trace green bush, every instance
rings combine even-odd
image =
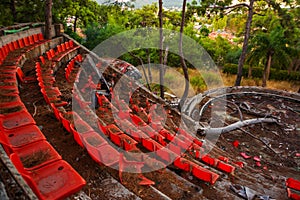
[[[205,82],[202,77],[198,76],[195,76],[190,78],[190,83],[195,91],[197,92],[202,91],[206,89],[206,85]]]
[[[290,72],[290,73],[286,70],[281,70],[271,69],[270,72],[270,80],[287,81],[300,81],[300,72]],[[238,66],[237,64],[230,64],[228,63],[224,65],[223,69],[223,73],[232,74],[237,74],[237,70]],[[252,67],[252,77],[255,78],[262,78],[263,72],[264,69],[260,67]],[[248,77],[248,74],[249,66],[245,65],[243,69],[243,75],[244,77]]]

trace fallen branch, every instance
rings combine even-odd
[[[239,106],[241,110],[242,110],[248,114],[253,115],[257,117],[265,118],[271,115],[271,117],[276,119],[279,120],[280,120],[280,117],[279,117],[272,115],[270,114],[272,113],[265,113],[259,112],[253,109],[251,109],[249,105],[243,102],[243,103],[239,105],[241,106]],[[258,107],[257,105],[256,109]]]
[[[198,129],[198,133],[200,132],[201,135],[214,134],[221,134],[226,133],[232,131],[236,129],[240,129],[242,127],[254,124],[261,123],[277,123],[277,120],[273,118],[259,118],[255,119],[252,119],[241,121],[236,122],[227,126],[219,128],[210,128],[212,127]]]
[[[253,138],[261,142],[262,143],[269,149],[277,155],[278,153],[272,148],[264,141],[255,136],[251,133],[250,132],[245,130],[241,128],[238,128],[238,129],[247,134]]]
[[[34,108],[34,112],[32,116],[35,117],[35,116],[37,112],[37,106],[35,104],[40,100],[36,100],[33,104]]]

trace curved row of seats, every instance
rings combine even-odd
[[[102,150],[98,151],[104,153],[97,153],[97,156],[95,154],[95,149],[91,145],[87,145],[87,150],[91,157],[95,160],[101,161],[95,158],[99,156],[103,162],[105,159],[105,164],[109,166],[116,164],[119,160],[119,153],[113,148],[97,133],[74,112],[73,111],[67,112],[62,108],[67,104],[56,105],[53,101],[55,101],[59,98],[61,94],[58,88],[54,86],[55,80],[53,68],[55,68],[55,64],[48,64],[51,63],[53,56],[48,57],[41,62],[46,63],[40,68],[43,68],[38,76],[42,78],[38,79],[42,94],[43,94],[46,101],[51,107],[54,114],[57,120],[61,122],[64,128],[73,135],[75,140],[83,147],[85,146],[79,137],[79,132],[85,131],[84,132],[87,137],[84,138],[84,141],[93,141],[93,143],[102,144],[98,147]],[[82,55],[78,54],[69,61],[65,70],[65,77],[69,81],[69,77],[75,65],[75,62],[82,62]],[[36,71],[41,65],[40,63],[36,63]],[[53,93],[52,99],[48,97]],[[70,118],[74,118],[74,120],[70,120]],[[78,130],[78,126],[82,128]],[[48,86],[43,84],[48,83]],[[44,58],[40,58],[41,61]],[[51,50],[47,51],[50,53]],[[47,88],[47,90],[44,89]]]
[[[101,144],[103,143],[103,139],[109,138],[115,145],[122,148],[126,151],[141,151],[136,146],[139,142],[143,147],[152,152],[156,152],[156,154],[162,161],[170,163],[175,159],[174,165],[182,170],[186,170],[188,165],[188,171],[191,171],[193,175],[201,180],[214,184],[217,179],[218,179],[219,175],[204,168],[191,161],[180,157],[181,149],[178,150],[177,145],[181,144],[183,150],[188,148],[187,144],[192,144],[194,141],[184,141],[177,139],[176,145],[170,144],[171,147],[163,148],[167,146],[163,134],[167,135],[166,130],[162,131],[156,130],[149,126],[145,127],[142,132],[136,127],[139,126],[142,121],[137,115],[132,115],[128,118],[132,120],[127,120],[124,116],[128,115],[131,111],[129,107],[126,109],[123,101],[117,101],[116,107],[112,105],[108,99],[103,95],[96,94],[100,110],[103,112],[103,116],[99,115],[98,125],[99,129],[105,134],[101,136],[98,134],[93,133],[94,137],[99,139],[99,146],[94,146],[86,142],[86,137],[89,136],[89,131],[82,132],[74,130],[73,126],[74,122],[69,122],[65,117],[62,121],[66,129],[72,132],[77,143],[81,146],[86,148],[93,159],[98,163],[107,164],[105,159],[101,155]],[[105,124],[102,120],[109,111],[112,110],[116,113],[115,120],[120,120],[118,124],[120,128],[113,124]],[[77,91],[73,92],[74,99],[83,110],[89,105],[89,102],[85,102],[79,95],[82,88],[77,88]],[[234,167],[216,160],[217,166],[221,169],[226,166],[223,171],[230,173],[233,173]],[[197,144],[192,145],[196,148]],[[156,160],[153,162],[161,162]],[[70,123],[71,128],[68,128]],[[200,147],[198,147],[199,151],[200,153]],[[98,112],[98,114],[102,112]],[[102,138],[106,136],[106,138]]]
[[[66,162],[62,158],[47,140],[26,108],[19,96],[18,85],[18,80],[26,82],[26,78],[22,72],[21,68],[17,67],[19,64],[20,57],[25,57],[25,53],[35,49],[38,45],[46,42],[43,38],[41,34],[37,34],[10,43],[1,48],[1,52],[5,53],[1,59],[0,72],[1,76],[0,83],[0,100],[1,104],[0,113],[0,141],[11,160],[27,183],[35,193],[39,199],[60,199],[65,198],[78,191],[86,184],[85,180]],[[7,53],[7,46],[9,50]],[[22,42],[24,42],[24,47]]]
[[[44,38],[41,32],[38,34],[31,35],[29,36],[24,38],[18,39],[20,40],[13,41],[5,45],[0,48],[0,65],[3,64],[4,61],[10,52],[20,49],[25,52],[28,51],[30,51],[36,47],[34,46],[40,43],[45,42]],[[13,56],[13,60],[14,58],[17,62],[22,55],[18,56],[20,57]],[[11,61],[10,59],[9,61]]]
[[[58,45],[57,46],[55,49],[50,49],[50,50],[46,52],[47,59],[53,61],[59,62],[62,58],[69,54],[71,54],[69,53],[76,50],[80,47],[78,46],[74,46],[74,42],[71,40],[70,40]]]
[[[83,61],[82,55],[80,54],[79,54],[75,57],[68,63],[66,68],[65,69],[65,76],[66,80],[70,83],[71,82],[70,77],[70,76],[72,73],[72,72],[74,69],[76,61],[80,63]]]

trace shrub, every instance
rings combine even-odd
[[[286,81],[300,81],[300,72],[290,72],[290,73],[286,70],[281,70],[271,69],[270,71],[270,75],[269,79],[271,80]],[[223,68],[223,73],[233,74],[237,74],[237,64],[225,64]],[[262,78],[263,72],[264,69],[260,67],[252,67],[252,77],[255,78]],[[245,77],[249,76],[248,75],[249,66],[245,65],[243,69],[243,76]]]
[[[195,76],[190,78],[190,83],[195,91],[198,92],[204,91],[206,89],[206,85],[205,82],[201,76]]]

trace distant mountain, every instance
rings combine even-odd
[[[167,8],[176,7],[182,7],[182,0],[163,0],[163,6]],[[143,6],[144,5],[155,3],[158,3],[158,0],[136,0],[135,5],[136,8],[139,8]],[[192,0],[187,0],[188,3],[192,2]]]

